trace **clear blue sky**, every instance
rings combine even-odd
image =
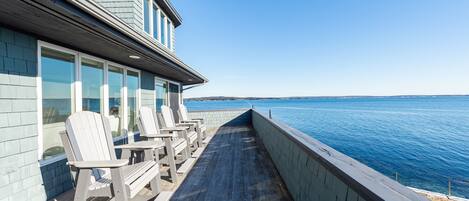
[[[183,17],[183,24],[176,31],[176,54],[190,65],[209,78],[210,82],[204,86],[185,91],[185,97],[214,96],[310,96],[437,94],[469,94],[469,0],[341,0],[291,0],[287,1],[265,0],[173,0],[173,3]]]

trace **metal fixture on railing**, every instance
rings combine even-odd
[[[448,196],[451,196],[451,179],[449,176],[448,181]]]
[[[463,186],[469,186],[469,180],[460,178],[454,178],[443,176],[447,178],[447,191],[446,195],[449,196],[454,196],[453,193],[453,188],[460,189],[462,185]],[[400,177],[401,177],[398,172],[395,172],[394,177],[395,181],[396,181],[402,184],[401,182],[404,182],[405,184],[405,181],[399,181]],[[462,196],[460,195],[455,195],[458,196]]]
[[[269,109],[269,119],[272,119],[272,116],[271,109]]]

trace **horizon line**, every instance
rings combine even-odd
[[[469,94],[419,94],[421,95],[413,94],[410,94],[406,95],[323,95],[301,96],[210,96],[190,97],[186,97],[183,99],[191,99],[212,98],[233,98],[246,99],[250,98],[263,99],[271,99],[292,98],[331,98],[352,97],[405,97],[432,96],[469,96]]]

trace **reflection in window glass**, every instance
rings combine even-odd
[[[103,63],[83,58],[81,66],[82,88],[82,109],[85,111],[90,111],[98,113],[101,113],[103,92],[102,93],[101,87],[103,83],[104,76]]]
[[[167,105],[167,92],[168,94],[167,86],[167,82],[162,80],[156,80],[155,82],[156,104],[156,110],[159,111],[161,110],[161,106],[163,105]]]
[[[157,11],[158,9],[156,5],[153,5],[153,36],[156,40],[158,37],[158,20],[157,15],[158,17]]]
[[[144,10],[144,30],[145,32],[150,33],[150,14],[149,9],[150,9],[148,0],[143,0]]]
[[[108,76],[109,94],[109,119],[111,126],[112,134],[114,137],[122,135],[122,122],[123,116],[122,101],[122,92],[121,90],[123,86],[123,69],[111,66],[109,66]]]
[[[63,153],[63,147],[58,133],[66,128],[64,122],[73,111],[73,103],[72,99],[73,95],[73,85],[75,74],[75,70],[74,55],[64,53],[46,48],[41,48],[41,66],[42,88],[43,140],[43,159],[49,158],[58,154]]]
[[[165,24],[166,20],[165,16],[161,11],[160,21],[161,31],[160,29],[161,35],[161,41],[163,45],[166,45],[166,39],[165,41],[166,35],[165,37],[166,33],[165,30],[166,22]]]
[[[128,71],[127,74],[127,93],[128,99],[127,97],[128,105],[128,130],[131,132],[138,131],[136,120],[137,116],[137,110],[138,112],[137,104],[138,82],[138,72]]]

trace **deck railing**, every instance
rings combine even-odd
[[[204,118],[209,129],[216,129],[223,126],[242,126],[251,125],[258,135],[261,142],[268,152],[287,188],[294,200],[334,200],[343,201],[352,200],[356,201],[365,200],[428,200],[390,178],[341,153],[305,134],[281,122],[271,119],[269,113],[262,114],[254,109],[229,109],[225,110],[193,111],[189,113],[192,118]]]
[[[408,188],[355,160],[339,152],[303,133],[280,122],[274,120],[254,110],[252,112],[252,124],[265,147],[269,153],[278,171],[292,196],[296,200],[339,200],[343,201],[348,200],[428,200]]]

